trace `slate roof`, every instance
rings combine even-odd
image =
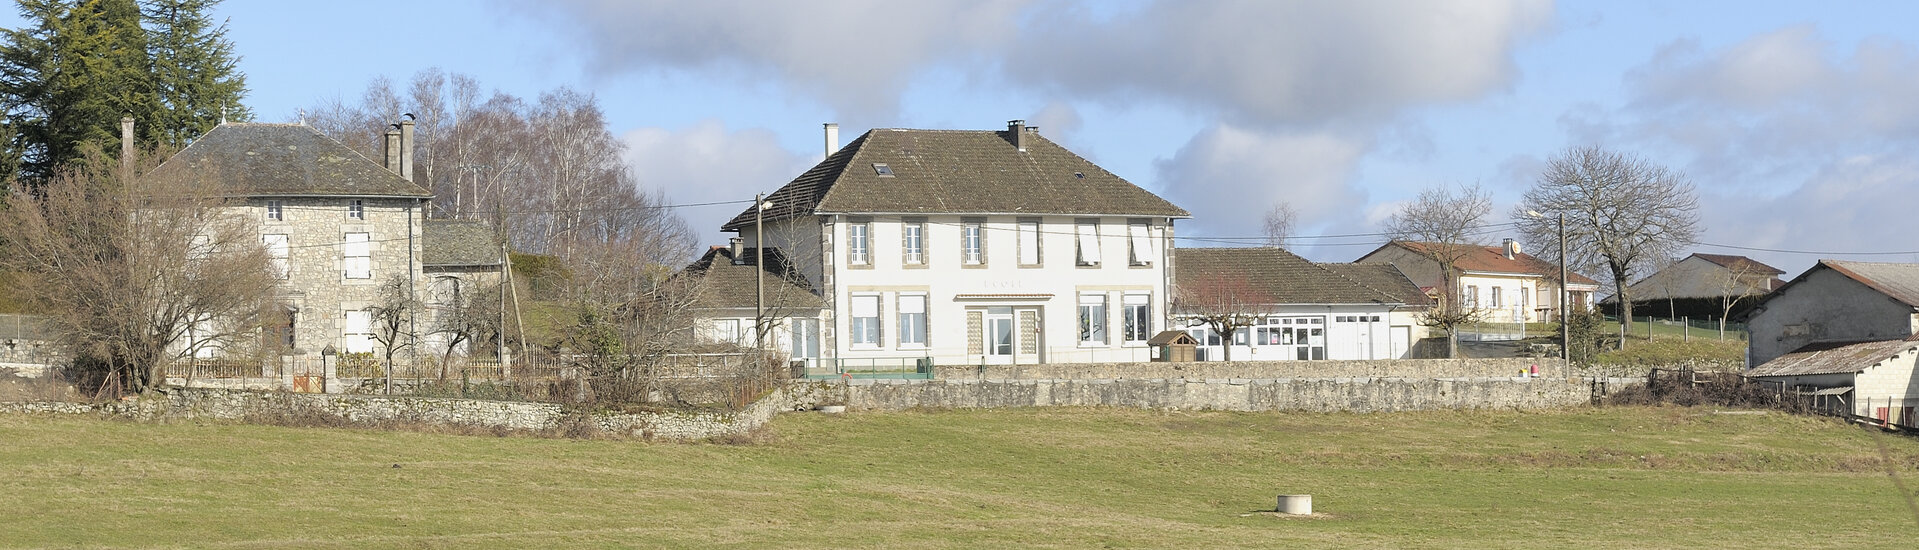
[[[1777,275],[1786,273],[1776,268],[1751,259],[1746,256],[1693,253],[1693,256],[1731,270],[1754,274]]]
[[[468,220],[425,220],[422,229],[423,238],[421,260],[423,266],[500,266],[501,251],[492,226],[482,221]]]
[[[334,196],[371,197],[432,197],[428,190],[402,178],[379,163],[306,125],[294,124],[230,123],[217,126],[150,172],[147,177],[183,179],[194,183],[224,181],[236,194],[258,197]]]
[[[1434,301],[1428,294],[1409,279],[1397,266],[1390,264],[1330,263],[1323,263],[1318,265],[1361,284],[1394,297],[1408,306],[1420,306],[1425,307],[1434,305]]]
[[[760,269],[755,263],[757,256],[754,248],[746,247],[741,248],[742,263],[735,264],[730,247],[714,246],[682,271],[680,276],[701,277],[698,296],[690,303],[695,308],[752,308],[756,307],[755,273]],[[766,307],[817,310],[827,306],[804,275],[792,268],[789,260],[777,247],[765,249],[766,266],[764,279]]]
[[[1197,289],[1210,282],[1220,280],[1246,281],[1251,290],[1271,298],[1271,304],[1375,304],[1398,305],[1405,303],[1400,297],[1365,284],[1277,247],[1250,247],[1246,248],[1177,248],[1173,257],[1176,282],[1182,289]],[[1366,276],[1384,278],[1383,272]],[[1413,283],[1406,281],[1404,285],[1410,287]]]
[[[1558,265],[1521,252],[1514,255],[1514,259],[1507,259],[1502,246],[1483,246],[1471,245],[1471,249],[1455,264],[1459,269],[1471,272],[1536,275],[1557,278],[1560,270]],[[1383,246],[1399,246],[1423,255],[1440,245],[1436,243],[1409,241],[1395,241]],[[1599,285],[1597,281],[1575,272],[1568,272],[1568,283],[1575,285]]]
[[[1822,342],[1809,344],[1751,369],[1745,375],[1749,377],[1764,377],[1856,373],[1903,353],[1919,350],[1919,342],[1908,340],[1884,340],[1880,341]]]
[[[770,220],[804,215],[841,213],[1127,215],[1185,218],[1189,213],[1033,132],[1026,132],[1026,152],[1017,150],[1011,130],[992,131],[871,129],[767,197],[773,204],[764,215]],[[724,232],[750,227],[754,220],[751,206],[721,227]],[[880,175],[874,164],[885,164],[891,175]]]

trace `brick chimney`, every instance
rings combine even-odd
[[[383,154],[385,167],[390,171],[396,174],[401,174],[400,144],[401,140],[401,134],[399,128],[390,126],[384,135]]]
[[[1021,152],[1026,152],[1026,125],[1024,120],[1015,119],[1008,122],[1008,129],[1011,134],[1011,139],[1017,150]]]
[[[400,123],[400,143],[398,156],[399,166],[399,174],[405,179],[410,182],[414,181],[413,159],[414,155],[414,123],[410,118]]]
[[[745,260],[742,256],[743,237],[733,237],[729,239],[729,250],[732,264],[737,265],[745,265]]]

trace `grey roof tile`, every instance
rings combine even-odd
[[[1277,247],[1250,247],[1246,248],[1179,248],[1174,251],[1174,269],[1177,284],[1184,288],[1198,288],[1219,279],[1244,280],[1253,291],[1270,299],[1272,304],[1405,304],[1400,297],[1365,284]],[[1364,274],[1368,280],[1385,278],[1383,273]]]
[[[428,190],[403,178],[371,159],[305,125],[291,124],[236,123],[219,125],[180,151],[149,173],[147,177],[172,178],[198,183],[223,182],[235,193],[246,196],[303,196],[432,197]]]
[[[735,264],[730,247],[715,246],[676,275],[683,277],[699,277],[698,296],[690,303],[695,308],[754,308],[756,304],[756,273],[761,271],[755,262],[758,256],[753,248],[741,248],[741,262]],[[766,267],[763,278],[767,308],[815,310],[825,307],[825,303],[802,273],[793,267],[780,248],[765,248]]]
[[[500,266],[501,250],[491,225],[483,221],[465,220],[427,220],[422,227],[423,240],[421,257],[423,266]]]

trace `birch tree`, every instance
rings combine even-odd
[[[1453,188],[1437,187],[1426,189],[1412,202],[1388,219],[1385,224],[1386,231],[1394,240],[1407,242],[1407,248],[1435,262],[1440,268],[1442,297],[1437,305],[1418,316],[1422,324],[1442,329],[1447,335],[1449,358],[1458,356],[1457,334],[1460,327],[1483,320],[1486,312],[1479,310],[1476,304],[1465,304],[1460,296],[1458,263],[1479,248],[1476,237],[1492,207],[1490,195],[1477,185]]]

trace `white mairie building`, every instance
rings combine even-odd
[[[1188,212],[1049,141],[1019,120],[1000,131],[873,129],[837,151],[837,126],[827,125],[827,158],[768,196],[763,212],[750,208],[722,226],[742,237],[746,246],[777,248],[815,285],[828,308],[815,335],[796,329],[795,338],[818,338],[819,361],[851,369],[909,366],[928,359],[937,364],[1009,364],[1147,361],[1147,339],[1166,327],[1172,270],[1166,255],[1172,244],[1174,220],[1189,217]]]

